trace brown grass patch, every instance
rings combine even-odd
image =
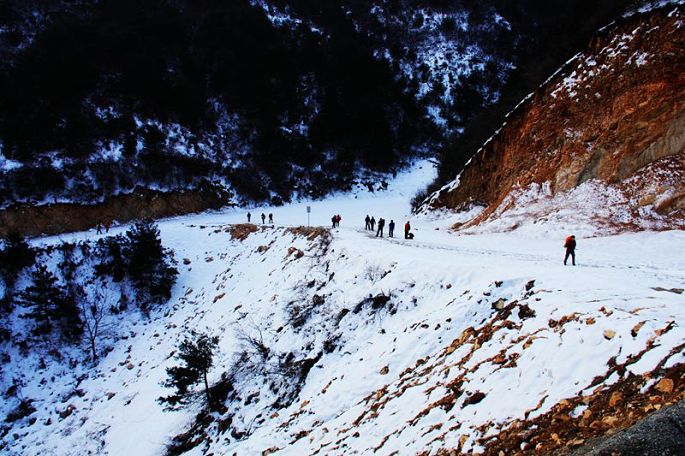
[[[330,237],[330,231],[328,228],[318,227],[308,227],[301,226],[297,227],[293,227],[286,229],[286,232],[299,236],[306,237],[309,241],[314,240],[321,237]]]
[[[244,241],[251,234],[258,231],[258,227],[253,224],[237,224],[229,226],[228,231],[231,237],[231,239],[235,240]]]

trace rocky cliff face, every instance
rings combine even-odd
[[[15,233],[25,236],[51,235],[90,229],[99,224],[125,223],[133,220],[149,218],[154,219],[202,211],[208,209],[217,209],[227,204],[231,196],[216,189],[206,189],[182,192],[161,192],[144,189],[138,189],[130,194],[115,196],[97,204],[85,205],[66,203],[38,206],[20,205],[4,210],[0,210],[0,237]]]
[[[600,32],[584,52],[578,55],[509,115],[507,122],[476,154],[457,178],[430,198],[428,204],[434,208],[464,209],[477,204],[485,208],[460,227],[467,228],[499,219],[498,230],[515,229],[521,224],[514,214],[536,220],[554,218],[561,206],[610,230],[635,229],[661,229],[685,226],[685,53],[685,7],[678,5],[625,18],[620,23]],[[507,224],[500,221],[509,216]]]

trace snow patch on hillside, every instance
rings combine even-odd
[[[572,232],[584,237],[600,236],[619,233],[628,230],[660,230],[673,228],[673,223],[655,211],[655,206],[668,196],[663,196],[653,204],[643,204],[618,187],[607,184],[599,180],[590,180],[568,191],[553,193],[549,182],[541,184],[534,183],[523,189],[519,188],[512,190],[492,214],[475,226],[467,227],[462,231],[469,234],[506,232],[515,230],[523,235],[551,235],[555,233]]]
[[[0,172],[7,172],[15,170],[24,166],[20,162],[6,158],[0,151]]]
[[[637,13],[647,13],[650,11],[662,8],[671,5],[681,5],[685,4],[685,0],[656,0],[654,1],[646,1],[633,10],[626,13],[626,17],[627,16]]]

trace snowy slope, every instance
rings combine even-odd
[[[1,441],[7,454],[80,454],[143,455],[162,454],[171,438],[187,430],[199,408],[167,412],[155,399],[170,392],[162,387],[166,368],[176,364],[171,354],[190,329],[203,330],[220,337],[220,351],[212,372],[212,382],[229,372],[235,392],[227,402],[228,413],[213,416],[203,429],[210,438],[187,453],[258,455],[269,449],[283,454],[410,454],[441,449],[485,450],[488,440],[517,420],[534,419],[552,410],[560,401],[588,397],[624,380],[627,373],[646,374],[662,361],[665,368],[683,363],[685,307],[679,289],[685,288],[685,232],[646,232],[579,240],[578,267],[562,266],[564,232],[549,224],[508,234],[455,235],[447,230],[458,217],[445,213],[411,219],[416,240],[401,238],[411,195],[433,176],[433,167],[424,162],[392,182],[388,192],[371,195],[359,192],[312,203],[312,225],[327,225],[332,214],[342,214],[341,227],[330,232],[294,230],[287,227],[306,224],[306,203],[278,208],[254,208],[253,222],[262,211],[275,214],[276,227],[264,226],[238,240],[233,224],[245,222],[245,210],[170,219],[160,223],[164,245],[175,250],[180,275],[167,310],[128,322],[118,329],[128,335],[94,368],[70,369],[45,355],[46,368],[25,371],[16,357],[3,372],[1,389],[5,391],[13,380],[21,377],[21,395],[34,399],[35,421],[19,420]],[[292,392],[293,381],[283,381],[277,369],[281,360],[316,360],[292,403],[283,399]],[[366,213],[397,222],[395,238],[377,238],[362,228]],[[261,338],[271,354],[261,361],[245,341],[245,335]],[[36,240],[43,244],[94,237],[93,232]],[[586,405],[572,409],[573,418],[584,416]],[[72,405],[73,413],[61,419],[59,413]],[[625,372],[611,368],[626,363]]]

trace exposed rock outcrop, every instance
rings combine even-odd
[[[573,452],[571,456],[599,456],[619,454],[640,454],[644,456],[653,456],[682,455],[685,450],[685,403],[682,401],[676,404],[653,413],[637,424],[617,434],[593,441]]]
[[[685,226],[685,52],[685,8],[679,5],[625,18],[620,23],[600,32],[585,51],[577,56],[510,114],[504,126],[476,154],[456,180],[432,196],[428,204],[434,208],[463,209],[475,204],[485,206],[484,210],[462,226],[471,227],[525,205],[532,208],[528,215],[537,218],[545,217],[555,208],[552,204],[534,210],[537,200],[553,198],[574,192],[586,184],[594,185],[593,192],[605,194],[598,199],[604,207],[610,200],[621,206],[620,213],[614,210],[593,221],[622,229],[654,229]],[[578,204],[577,197],[573,203],[578,211],[587,210],[591,219],[593,207]]]
[[[115,222],[124,223],[136,219],[165,217],[202,211],[208,209],[216,209],[229,203],[227,195],[212,189],[182,192],[171,192],[165,193],[142,189],[129,194],[109,198],[102,203],[91,205],[69,204],[56,204],[41,206],[23,205],[0,211],[0,237],[15,232],[25,236],[50,235],[91,229],[99,223],[104,225]]]

